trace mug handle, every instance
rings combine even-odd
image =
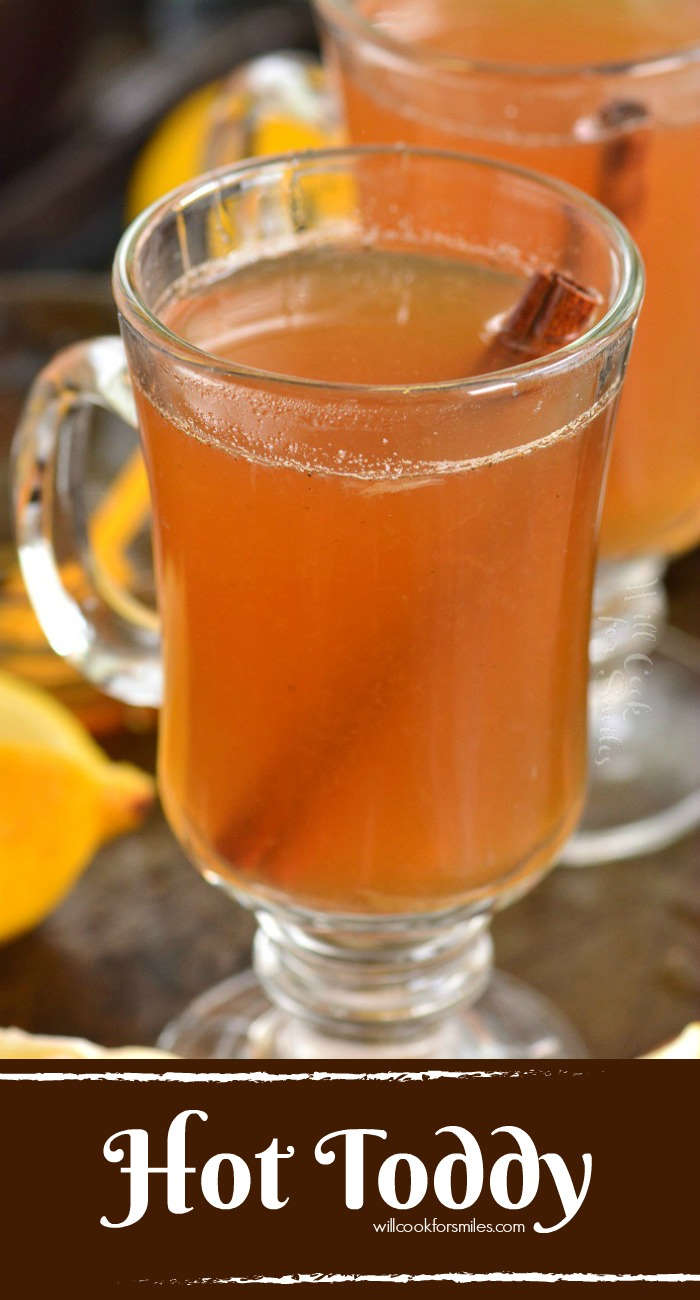
[[[123,344],[118,335],[85,341],[61,351],[34,381],[13,441],[13,488],[16,536],[22,575],[36,615],[53,650],[74,665],[87,679],[106,693],[129,705],[159,707],[162,699],[161,633],[157,614],[119,587],[101,567],[88,537],[88,517],[83,490],[91,408],[99,407],[116,415],[134,428],[138,426]]]

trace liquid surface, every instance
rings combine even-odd
[[[485,368],[485,353],[494,322],[513,307],[526,287],[526,278],[452,260],[367,249],[360,251],[334,249],[293,253],[246,268],[205,292],[169,305],[166,317],[171,329],[203,349],[238,364],[307,379],[353,384],[406,385],[444,382],[476,374]],[[441,319],[454,325],[449,332],[435,325]],[[376,341],[376,347],[367,346],[369,337]]]
[[[502,891],[549,864],[579,815],[584,780],[587,643],[597,513],[612,407],[586,423],[573,375],[551,401],[533,401],[526,420],[529,439],[548,438],[570,418],[569,433],[518,454],[523,405],[498,389],[482,426],[461,397],[392,393],[377,402],[360,393],[324,405],[325,390],[307,389],[301,404],[291,386],[237,383],[200,392],[196,382],[171,384],[157,353],[155,371],[137,378],[136,395],[153,499],[155,548],[164,643],[165,694],[160,733],[159,784],[171,823],[197,865],[257,899],[270,898],[331,913],[410,913],[439,910]],[[311,376],[445,375],[479,342],[481,329],[515,288],[473,266],[433,266],[415,257],[378,259],[350,255],[285,260],[251,269],[171,307],[167,323],[221,355]],[[488,437],[514,449],[512,456],[454,472],[412,473],[440,432],[464,453]],[[383,444],[397,441],[407,470],[398,479],[344,471],[359,441],[381,462]],[[441,293],[428,338],[421,310]],[[324,472],[313,447],[329,444],[332,472]],[[251,455],[251,441],[268,452]]]
[[[455,57],[496,62],[541,65],[571,65],[636,60],[686,48],[700,42],[700,7],[696,0],[553,0],[480,0],[354,0],[357,10],[394,40]]]

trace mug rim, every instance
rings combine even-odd
[[[433,70],[448,78],[454,73],[458,76],[473,75],[521,78],[525,81],[539,79],[566,81],[587,78],[607,78],[615,76],[650,76],[668,73],[700,61],[700,41],[641,57],[576,64],[521,64],[504,60],[470,59],[465,56],[453,56],[445,51],[424,48],[412,43],[393,38],[360,12],[353,0],[312,0],[325,21],[338,23],[392,56],[412,65]]]
[[[391,394],[409,398],[417,394],[480,390],[501,382],[555,374],[593,356],[633,321],[639,310],[644,292],[645,276],[642,258],[630,233],[612,212],[582,191],[558,179],[513,164],[466,153],[396,144],[337,147],[284,153],[227,164],[188,181],[158,199],[134,219],[123,234],[115,252],[112,281],[114,297],[120,315],[152,345],[174,358],[222,376],[305,390],[323,390],[343,395]],[[435,159],[502,173],[527,182],[580,209],[603,228],[609,245],[617,255],[619,279],[616,294],[601,318],[571,342],[546,355],[492,371],[447,380],[406,384],[374,384],[323,380],[281,373],[230,361],[204,350],[170,329],[144,301],[133,278],[139,243],[164,217],[210,195],[220,195],[224,184],[275,172],[282,174],[291,167],[353,160],[368,157]]]

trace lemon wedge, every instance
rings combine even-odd
[[[700,1059],[700,1021],[690,1024],[675,1038],[661,1047],[645,1055],[644,1059]]]
[[[145,146],[136,163],[129,185],[127,201],[127,212],[130,219],[175,187],[199,174],[205,170],[205,152],[210,123],[210,113],[220,89],[220,82],[215,82],[198,89],[187,96],[165,117]]]
[[[0,943],[36,925],[60,901],[103,842],[137,825],[155,798],[153,778],[129,764],[111,763],[72,714],[48,694],[0,671]]]
[[[173,1058],[171,1053],[164,1052],[152,1047],[138,1047],[134,1046],[115,1049],[108,1049],[83,1039],[55,1036],[35,1035],[13,1027],[0,1030],[0,1059],[11,1059],[130,1058]]]

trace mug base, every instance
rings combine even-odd
[[[505,1059],[583,1059],[588,1055],[578,1035],[547,999],[509,975],[495,972],[484,992],[475,1002],[459,1007],[411,1037],[332,1037],[328,1032],[281,1010],[269,999],[251,969],[226,980],[199,996],[161,1032],[158,1047],[186,1058],[263,1060],[280,1059],[461,1059],[482,1060]]]

